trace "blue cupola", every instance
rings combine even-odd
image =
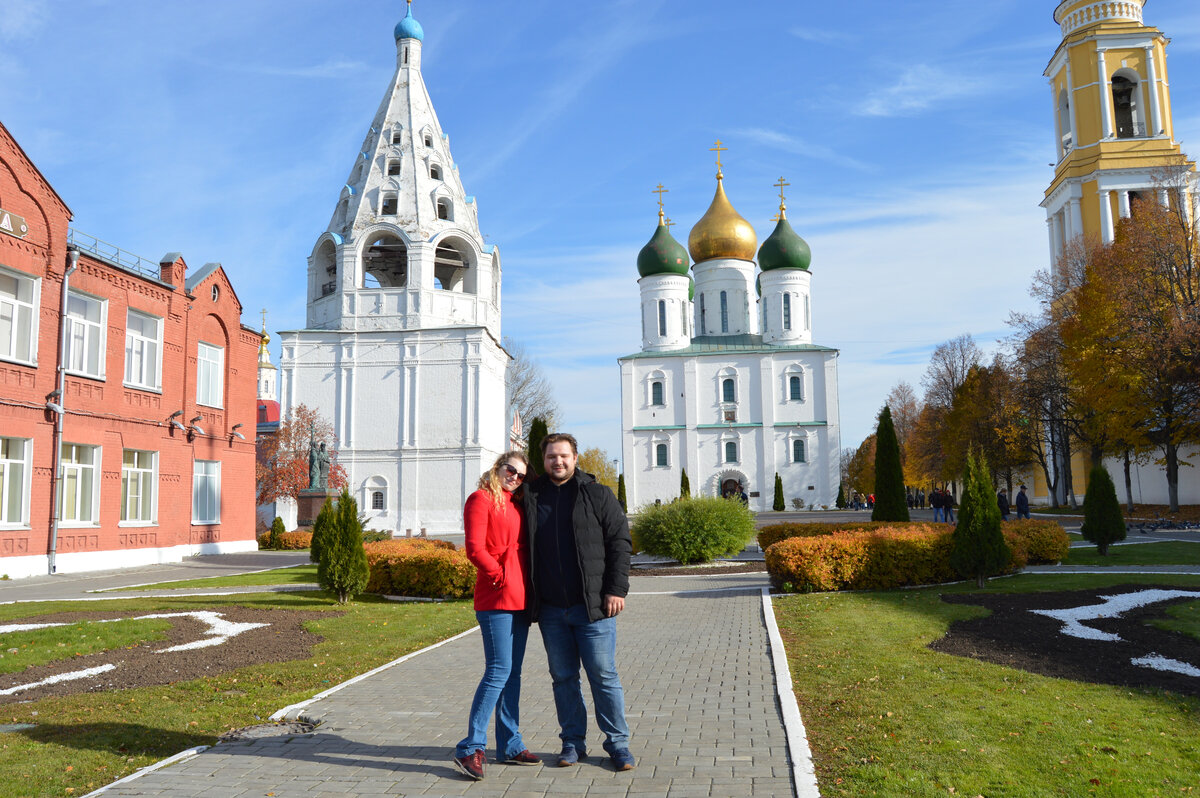
[[[423,29],[419,22],[413,18],[412,13],[411,0],[409,0],[407,14],[396,26],[394,31],[395,39],[398,41],[402,39],[414,39],[423,43]]]

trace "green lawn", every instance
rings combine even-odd
[[[157,761],[194,746],[212,744],[221,732],[265,721],[272,713],[382,664],[470,628],[475,622],[471,601],[402,604],[368,596],[342,607],[318,592],[192,598],[144,599],[126,601],[30,604],[0,605],[0,625],[44,614],[77,610],[138,613],[214,609],[230,605],[328,613],[305,624],[308,630],[325,638],[305,660],[254,666],[216,676],[162,686],[45,699],[29,703],[0,703],[0,723],[34,723],[34,729],[0,734],[0,796],[79,796]],[[58,647],[71,637],[73,626],[45,631],[24,633],[22,645],[44,659],[74,646]],[[131,624],[112,625],[121,628],[105,644],[131,644],[159,633],[155,628],[134,629]],[[7,634],[1,654],[11,647]]]
[[[313,563],[298,565],[253,573],[168,582],[114,589],[110,592],[194,588],[219,588],[251,586],[304,584],[317,584],[317,566]]]
[[[1162,542],[1121,545],[1109,545],[1106,556],[1101,557],[1094,545],[1070,549],[1064,565],[1110,566],[1155,565],[1200,565],[1200,543],[1170,541]]]
[[[774,600],[823,796],[1003,796],[1007,798],[1096,795],[1129,798],[1189,794],[1200,772],[1200,699],[1057,679],[929,650],[926,645],[944,635],[952,621],[984,614],[983,608],[944,604],[939,593],[975,591],[962,584],[917,590],[793,595]],[[1127,583],[1168,583],[1200,588],[1200,577],[1069,575],[1028,575],[990,581],[988,591],[1064,590]],[[1174,617],[1195,630],[1198,616],[1195,604]]]

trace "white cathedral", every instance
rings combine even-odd
[[[672,237],[660,204],[658,228],[637,258],[641,299],[642,351],[621,358],[622,448],[629,511],[657,501],[668,502],[680,495],[681,470],[687,470],[692,495],[723,495],[744,490],[754,511],[772,509],[775,474],[781,476],[786,508],[833,506],[838,490],[840,441],[836,349],[812,344],[810,248],[788,223],[782,191],[777,226],[759,249],[753,227],[733,208],[724,191],[718,144],[717,190],[709,209],[690,232],[687,250]],[[689,252],[694,265],[689,277]]]
[[[397,536],[461,532],[462,505],[481,474],[503,450],[506,440],[505,369],[510,358],[501,345],[501,264],[498,250],[481,239],[475,198],[466,194],[421,74],[423,31],[410,8],[395,30],[397,69],[363,141],[326,231],[319,235],[308,261],[306,328],[281,332],[280,399],[282,414],[302,403],[317,410],[334,425],[338,457],[370,528],[395,530]]]

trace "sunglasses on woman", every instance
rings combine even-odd
[[[518,481],[523,482],[526,475],[518,470],[510,464],[505,464],[503,467],[506,474],[510,477],[516,477]]]

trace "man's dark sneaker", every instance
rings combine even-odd
[[[634,769],[636,765],[635,760],[633,756],[628,749],[616,749],[610,755],[610,759],[615,770],[618,771],[626,771]]]
[[[527,765],[541,765],[542,761],[538,757],[534,755],[527,749],[510,756],[502,761],[506,764]]]
[[[568,746],[563,748],[558,758],[557,763],[558,767],[567,767],[576,765],[582,760],[586,760],[587,756],[586,751],[580,751],[573,747]]]
[[[484,779],[484,766],[486,757],[482,749],[475,752],[464,757],[454,757],[453,762],[459,770],[471,779],[478,781]]]

